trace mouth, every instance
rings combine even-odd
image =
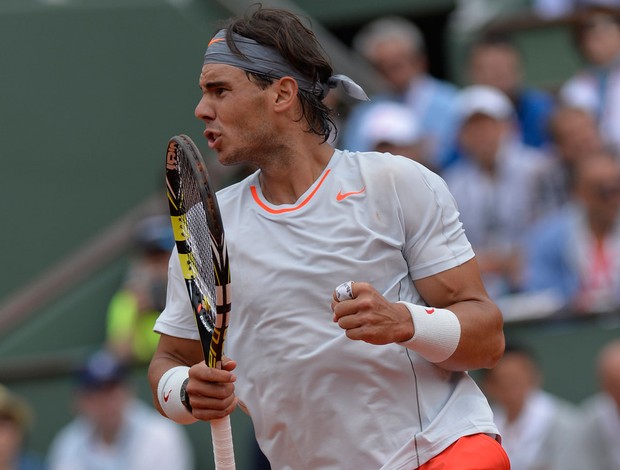
[[[214,149],[218,146],[219,140],[221,136],[219,132],[209,129],[204,130],[204,135],[207,140],[209,148]]]

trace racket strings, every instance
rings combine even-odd
[[[186,209],[186,240],[194,262],[195,279],[201,292],[206,296],[209,303],[208,310],[211,316],[210,322],[214,324],[215,316],[215,288],[216,284],[213,261],[210,232],[202,200],[198,182],[194,176],[190,163],[183,157],[179,166],[181,190],[184,198],[183,204]]]

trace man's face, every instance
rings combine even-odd
[[[493,370],[488,372],[483,386],[486,393],[490,400],[498,403],[509,412],[517,412],[522,409],[526,399],[530,392],[537,387],[538,381],[537,371],[529,359],[520,354],[507,354]]]
[[[130,393],[126,386],[119,384],[110,384],[93,389],[80,390],[77,401],[77,406],[79,413],[89,420],[98,431],[104,434],[115,434],[122,424],[125,410],[130,397]]]
[[[507,130],[507,123],[484,114],[476,113],[466,119],[461,126],[459,137],[459,141],[462,148],[470,158],[474,159],[478,164],[484,167],[493,167],[501,142]]]
[[[556,118],[554,124],[554,142],[559,151],[558,154],[567,164],[573,164],[585,157],[602,149],[603,145],[595,123],[592,117],[583,112],[579,111],[568,110]]]
[[[387,81],[391,85],[395,92],[401,93],[406,91],[413,78],[422,72],[423,66],[423,59],[414,51],[412,46],[403,40],[384,40],[376,44],[371,52],[369,59],[379,72]]]
[[[577,192],[588,213],[591,220],[608,225],[614,224],[620,209],[620,167],[615,161],[595,156],[592,160],[588,160],[580,165],[579,173],[577,176]]]
[[[503,92],[509,96],[514,96],[520,86],[521,78],[521,66],[518,54],[507,46],[486,46],[477,48],[471,55],[469,71],[471,84],[486,85],[496,88]]]
[[[589,19],[583,27],[580,39],[580,45],[582,53],[589,62],[595,65],[607,65],[617,57],[620,53],[620,26],[610,18],[604,15],[596,15]]]
[[[22,440],[23,437],[21,428],[12,417],[7,416],[0,412],[0,468],[10,468],[14,460],[21,450]]]
[[[199,80],[202,96],[195,110],[195,116],[206,124],[204,133],[209,145],[218,155],[219,161],[226,166],[246,162],[255,163],[259,156],[268,152],[280,139],[273,124],[273,114],[268,104],[274,93],[270,86],[263,90],[249,80],[245,72],[235,67],[222,64],[208,64],[203,67]]]

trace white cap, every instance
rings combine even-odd
[[[386,143],[399,146],[408,146],[418,143],[421,139],[421,131],[417,116],[406,106],[402,104],[393,102],[380,102],[372,105],[365,115],[361,128],[363,137],[366,141],[370,150],[374,149],[380,143]]]
[[[513,107],[509,99],[504,93],[493,87],[480,85],[475,85],[464,88],[460,93],[457,100],[457,108],[459,116],[463,121],[475,114],[482,114],[499,120],[503,120],[511,118],[514,112]]]

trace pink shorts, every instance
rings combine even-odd
[[[418,470],[510,470],[510,462],[508,457],[500,443],[491,437],[485,434],[475,434],[460,438],[438,455],[418,468]]]

